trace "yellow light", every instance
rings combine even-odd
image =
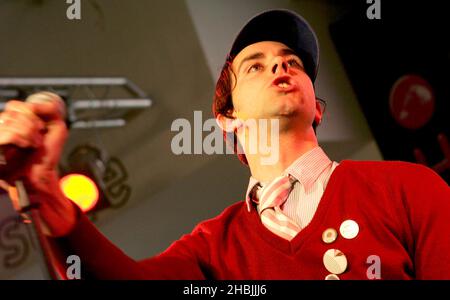
[[[60,179],[60,186],[65,196],[71,200],[75,203],[81,208],[84,213],[92,209],[97,204],[99,196],[99,192],[97,187],[94,181],[84,175],[78,174],[69,174]]]

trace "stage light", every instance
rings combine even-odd
[[[66,193],[65,195],[81,207],[85,207],[83,210],[93,222],[96,220],[100,211],[107,209],[117,209],[123,206],[129,200],[131,193],[131,188],[126,181],[128,177],[125,167],[118,158],[107,155],[99,149],[91,145],[86,144],[77,146],[67,155],[66,163],[59,165],[59,172],[63,177],[75,174],[81,175],[88,179],[95,188],[95,192],[87,192],[90,190],[83,184],[74,184],[70,190],[77,196],[70,196]],[[91,193],[95,196],[89,196],[97,200],[77,200],[87,204],[81,204],[74,200],[75,197],[85,199],[87,193]],[[80,197],[79,193],[83,193]]]
[[[60,186],[65,196],[71,200],[75,203],[81,208],[83,212],[87,212],[93,209],[96,205],[99,199],[99,190],[96,184],[93,180],[86,176],[81,174],[68,174],[60,179]]]

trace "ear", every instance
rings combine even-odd
[[[233,132],[242,126],[242,121],[238,118],[236,117],[236,113],[234,110],[231,118],[226,116],[219,113],[216,117],[216,121],[218,125],[223,131],[228,132]]]
[[[315,116],[314,120],[315,124],[319,125],[321,122],[323,115],[323,108],[318,100],[316,100],[316,109]]]

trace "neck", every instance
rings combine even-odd
[[[268,164],[269,163],[262,163],[267,156],[260,153],[253,154],[249,151],[245,151],[247,160],[251,171],[252,177],[260,181],[269,181],[280,175],[298,158],[305,153],[318,146],[317,138],[312,127],[305,132],[291,130],[279,133],[279,150],[277,159]]]

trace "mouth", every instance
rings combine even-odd
[[[274,87],[275,87],[280,90],[286,92],[291,91],[296,88],[290,76],[279,76],[281,77],[277,77],[272,83],[271,86]]]

